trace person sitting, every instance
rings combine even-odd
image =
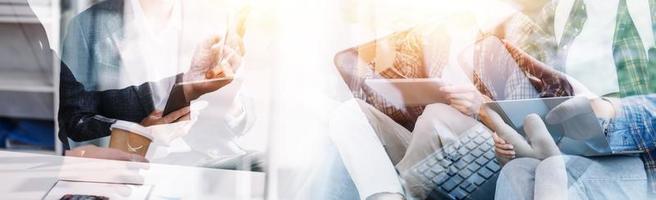
[[[359,58],[369,65],[355,69],[339,69],[365,116],[369,121],[393,164],[404,181],[404,186],[409,195],[418,198],[425,198],[434,186],[426,185],[413,178],[409,172],[412,166],[445,145],[457,139],[460,133],[476,125],[481,106],[485,101],[496,100],[564,96],[572,95],[574,91],[564,75],[544,65],[521,62],[516,57],[499,55],[504,44],[517,44],[529,49],[529,41],[532,35],[540,35],[540,30],[527,17],[517,13],[507,18],[504,22],[481,35],[473,34],[471,40],[458,41],[462,33],[449,33],[448,25],[442,24],[427,27],[420,27],[398,33],[370,44],[358,47]],[[386,79],[413,78],[438,78],[447,79],[455,76],[464,78],[452,80],[453,85],[442,87],[439,92],[445,93],[448,100],[446,104],[437,103],[424,106],[398,107],[385,101],[383,96],[374,92],[363,84],[365,79],[371,78]],[[477,53],[480,62],[492,62],[499,65],[485,67],[481,64],[466,66],[459,62],[459,53],[463,48],[463,43],[474,41],[478,38],[486,38],[491,35],[507,39],[498,44],[486,43],[479,44],[486,50]],[[503,80],[500,87],[489,87],[491,79],[481,76],[482,70],[495,70],[502,73]],[[505,34],[512,33],[520,35]]]
[[[504,165],[497,186],[497,199],[536,199],[553,198],[553,194],[565,198],[598,198],[629,197],[639,199],[647,199],[655,197],[648,189],[649,178],[644,168],[640,168],[640,160],[625,156],[602,159],[586,158],[574,155],[562,155],[541,118],[533,114],[526,117],[524,123],[525,139],[502,120],[496,112],[486,108],[481,117],[494,131],[495,151],[500,162]],[[547,124],[560,124],[573,119],[584,112],[590,106],[596,115],[613,152],[641,151],[644,157],[653,158],[655,136],[652,135],[656,129],[656,94],[636,95],[622,98],[598,97],[591,92],[581,83],[574,84],[577,96],[553,108],[544,118]],[[568,136],[577,139],[583,139],[589,137],[583,132],[574,132]],[[534,60],[520,50],[511,49],[525,59]],[[580,192],[593,189],[600,191],[596,193]],[[591,184],[590,182],[602,182],[605,184]],[[624,192],[626,188],[631,188],[632,192]],[[570,78],[569,82],[577,80]],[[587,127],[577,127],[583,130]]]

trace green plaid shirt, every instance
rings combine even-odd
[[[618,7],[617,18],[613,41],[612,49],[618,77],[619,93],[615,96],[624,97],[638,95],[653,94],[656,90],[656,48],[652,47],[647,51],[645,51],[642,40],[628,10],[626,0],[620,0]],[[553,65],[560,69],[564,69],[564,61],[567,55],[567,48],[579,34],[587,18],[587,12],[583,0],[576,0],[570,13],[559,45],[544,46],[549,50],[555,52],[556,57],[551,59],[548,63]],[[641,150],[645,151],[642,156],[651,191],[656,191],[656,149],[653,144],[655,141],[637,141]],[[541,18],[537,20],[540,25],[545,28],[549,36],[555,39],[553,28],[556,2],[545,7],[543,12]],[[652,32],[656,38],[656,0],[649,0],[652,22]]]
[[[656,68],[650,65],[650,59],[644,49],[643,43],[627,8],[626,0],[621,0],[618,6],[617,19],[615,33],[613,40],[613,55],[616,64],[618,80],[620,88],[620,92],[619,96],[623,97],[636,95],[653,93],[655,88],[650,84],[650,80],[654,73]]]

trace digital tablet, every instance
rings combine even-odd
[[[562,152],[566,154],[589,156],[601,156],[613,154],[618,154],[637,153],[634,151],[629,151],[615,152],[611,149],[604,133],[591,106],[577,108],[580,109],[585,109],[582,113],[573,118],[558,124],[553,124],[545,123],[546,127],[554,140]],[[526,136],[524,129],[524,120],[526,116],[533,113],[539,115],[543,120],[548,113],[557,106],[573,97],[553,97],[550,98],[498,101],[486,103],[489,107],[501,116],[505,122],[523,136]],[[588,137],[581,138],[582,134]]]
[[[440,87],[449,85],[440,79],[432,78],[423,78],[421,79],[369,79],[365,80],[365,85],[379,95],[384,97],[388,102],[396,106],[421,106],[436,103],[449,103],[445,93],[440,92]]]
[[[518,132],[523,134],[523,129],[524,119],[530,114],[536,114],[544,119],[548,112],[558,105],[572,98],[573,97],[553,97],[549,98],[524,99],[518,100],[508,100],[488,102],[484,104],[499,114],[504,121],[505,122]]]
[[[171,93],[167,102],[165,108],[163,112],[163,117],[175,111],[190,105],[190,102],[184,98],[184,95],[182,87],[186,85],[203,84],[214,82],[221,82],[218,84],[228,85],[235,77],[223,77],[225,78],[208,79],[204,80],[176,83],[171,91]]]

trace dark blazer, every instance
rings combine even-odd
[[[149,114],[153,109],[151,98],[150,83],[145,83],[138,86],[132,86],[122,89],[98,91],[91,91],[85,90],[84,86],[79,82],[75,78],[66,65],[62,62],[60,77],[60,97],[58,117],[59,127],[59,138],[64,144],[67,149],[69,147],[67,138],[77,141],[84,141],[98,138],[110,135],[110,126],[118,119],[135,122],[139,122]]]
[[[73,18],[69,24],[66,36],[63,42],[60,87],[60,100],[58,117],[59,127],[59,139],[68,147],[67,138],[77,141],[85,141],[110,135],[110,127],[117,119],[135,122],[139,122],[153,110],[153,104],[151,100],[151,92],[147,83],[137,86],[132,86],[122,89],[100,90],[104,88],[114,88],[112,84],[117,83],[120,58],[113,37],[120,37],[122,24],[123,0],[109,0],[94,5]]]
[[[58,136],[64,145],[66,149],[69,149],[68,138],[77,141],[83,141],[102,137],[110,135],[110,131],[109,127],[118,119],[135,122],[139,122],[149,114],[153,110],[153,106],[150,89],[149,85],[154,83],[144,83],[138,86],[131,86],[126,88],[100,91],[93,90],[94,85],[89,87],[78,81],[76,77],[69,67],[69,63],[61,61],[60,82],[59,110],[58,114],[59,130]],[[40,25],[37,30],[31,33],[38,36],[29,42],[35,43],[31,45],[35,53],[35,59],[46,60],[51,59],[55,56],[49,45],[48,39],[44,28]],[[104,62],[110,60],[109,58],[102,58],[105,54],[100,55],[80,58],[85,62],[73,62],[78,69],[83,67],[91,69],[98,66],[90,64],[92,60],[100,62]],[[89,12],[77,17],[77,23],[82,23],[79,21],[89,20],[85,16],[93,13]],[[161,81],[180,81],[181,73],[178,76],[170,77]],[[109,5],[101,3],[103,6],[97,7],[104,10],[104,6]],[[122,11],[122,1],[110,1],[113,2],[121,2],[120,6]],[[95,37],[93,33],[87,36]],[[84,77],[86,81],[89,81],[88,77]],[[28,4],[26,0],[23,4]]]

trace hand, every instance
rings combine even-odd
[[[501,40],[504,46],[510,55],[515,61],[520,69],[524,71],[529,81],[535,87],[539,93],[540,97],[547,97],[570,96],[574,96],[574,89],[568,80],[566,75],[556,70],[552,67],[543,63],[509,42],[505,40]]]
[[[513,145],[507,142],[496,133],[492,133],[493,139],[495,143],[495,153],[499,162],[503,165],[509,161],[515,158],[515,154],[514,147]]]
[[[484,107],[482,117],[485,123],[498,134],[499,137],[513,145],[517,156],[522,157],[529,157],[539,159],[544,159],[556,155],[560,155],[560,150],[549,133],[545,125],[542,121],[539,116],[535,114],[531,114],[526,117],[524,121],[524,131],[528,140],[528,141],[511,127],[505,123],[501,117],[494,111],[488,107]]]
[[[472,85],[456,85],[454,86],[444,86],[440,88],[440,91],[448,94],[447,96],[449,103],[452,107],[466,115],[477,115],[484,100],[483,95]]]
[[[107,148],[102,148],[92,145],[87,145],[79,147],[66,151],[65,154],[67,156],[80,157],[89,158],[104,159],[115,160],[128,161],[145,162],[149,162],[144,157],[136,154],[131,154],[117,149]]]
[[[179,121],[189,120],[190,118],[190,107],[188,106],[172,112],[165,116],[162,116],[163,112],[158,110],[154,110],[150,115],[143,119],[141,123],[140,124],[145,127],[151,126],[153,125],[166,124],[173,123]]]
[[[240,37],[233,34],[224,47],[222,40],[219,36],[213,36],[203,42],[198,46],[192,61],[189,71],[183,75],[184,82],[195,81],[228,77],[232,77],[235,71],[237,70],[241,63],[243,52],[243,44]],[[214,81],[191,84],[186,85],[183,87],[185,98],[189,101],[196,99],[204,94],[215,91],[232,82],[228,80],[226,81]],[[226,54],[221,56],[221,53]]]

